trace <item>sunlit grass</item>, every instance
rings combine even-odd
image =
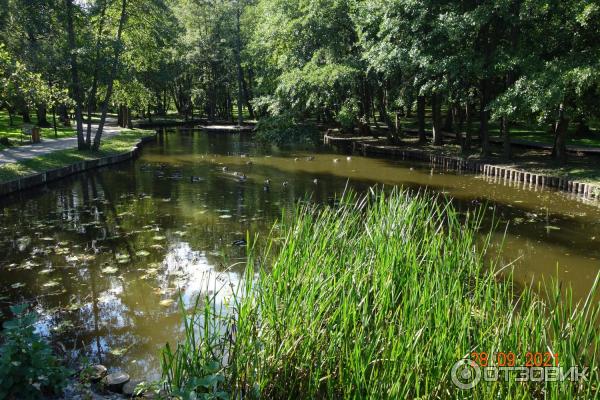
[[[245,284],[231,302],[232,323],[214,303],[213,294],[205,296],[201,315],[186,316],[186,339],[176,348],[170,347],[164,354],[163,372],[169,389],[180,394],[229,392],[233,398],[315,398],[392,399],[415,398],[442,399],[467,398],[542,398],[545,391],[547,399],[597,398],[599,389],[596,377],[578,382],[516,382],[514,376],[507,382],[480,382],[473,390],[461,391],[451,381],[450,372],[454,363],[473,352],[516,353],[517,365],[525,365],[527,352],[557,352],[560,365],[566,368],[573,365],[586,366],[593,374],[597,374],[600,337],[597,329],[600,309],[592,294],[584,304],[575,304],[568,289],[550,283],[540,290],[549,296],[541,298],[532,288],[517,291],[508,280],[497,277],[498,266],[484,261],[485,247],[478,240],[480,213],[460,217],[447,200],[395,190],[392,194],[375,193],[364,198],[348,195],[338,207],[317,209],[310,206],[300,207],[293,217],[276,227],[270,242],[273,254],[249,254]]]

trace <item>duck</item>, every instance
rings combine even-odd
[[[223,168],[222,166],[222,171],[225,172],[229,171],[228,170],[228,167],[224,166]]]
[[[202,178],[198,176],[192,176],[194,175],[190,176],[190,180],[192,183],[199,182],[203,180]]]
[[[245,182],[247,179],[246,175],[242,173],[239,177],[238,181],[239,180],[241,182]]]
[[[314,185],[318,184],[318,179],[316,178],[314,179],[313,180],[313,184],[316,184]]]
[[[299,161],[299,158],[297,157],[295,158],[294,159],[295,162]]]
[[[339,162],[339,160],[340,159],[336,158],[334,159],[333,160],[334,164],[335,163]]]
[[[312,161],[314,160],[314,156],[309,156],[307,157],[306,158],[307,161]]]
[[[251,165],[254,163],[252,161],[248,161],[247,160],[246,165]]]
[[[240,240],[235,240],[232,244],[232,245],[237,246],[246,246],[247,244],[246,240],[242,239],[238,239]]]
[[[264,186],[270,186],[271,181],[269,180],[271,179],[266,178],[268,179],[265,179],[263,183],[264,183]]]
[[[282,183],[283,187],[287,187],[288,186],[288,182],[286,181],[285,181]]]
[[[352,157],[351,156],[347,156],[346,159],[347,161],[351,161],[352,159]]]

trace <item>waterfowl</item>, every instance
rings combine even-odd
[[[339,160],[340,159],[336,158],[334,159],[333,160],[334,164],[335,163],[339,162]]]
[[[295,159],[294,157],[294,161],[297,161],[295,162],[299,161],[299,159],[297,156]]]
[[[190,180],[192,183],[199,182],[203,180],[201,177],[197,176],[190,176]]]
[[[288,185],[288,182],[286,181],[285,181],[281,184],[285,187],[289,186]]]
[[[318,179],[316,178],[314,179],[313,180],[313,184],[316,184],[314,185],[318,184]]]
[[[251,165],[254,163],[252,161],[248,161],[247,160],[246,165]]]
[[[352,159],[352,157],[351,156],[347,156],[346,159],[347,161],[351,161]]]
[[[310,156],[305,159],[308,161],[313,161],[314,160],[314,156]]]
[[[246,240],[242,239],[238,240],[235,240],[232,244],[232,245],[237,246],[246,246],[247,244]]]
[[[225,172],[229,171],[228,170],[228,167],[224,166],[223,168],[222,166],[222,171]]]
[[[270,186],[271,181],[269,180],[271,179],[265,179],[264,181],[264,185],[266,186]]]
[[[245,174],[241,174],[240,178],[239,176],[239,181],[242,182],[246,181],[247,179],[246,175]]]

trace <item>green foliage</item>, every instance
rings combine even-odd
[[[2,338],[2,343],[0,347],[0,398],[37,399],[47,394],[60,394],[70,373],[68,369],[62,366],[49,345],[35,332],[34,325],[37,320],[37,315],[32,312],[28,312],[26,304],[11,306],[10,310],[14,315],[14,319],[6,321],[3,325]]]
[[[461,399],[467,394],[451,383],[450,372],[454,364],[474,351],[492,353],[513,351],[522,365],[525,361],[525,352],[536,351],[558,353],[561,367],[587,366],[591,374],[587,381],[542,383],[509,381],[498,384],[482,381],[467,393],[469,398],[533,398],[544,392],[547,399],[596,398],[600,343],[596,325],[600,322],[600,304],[595,301],[598,281],[584,303],[575,304],[569,290],[557,282],[539,288],[545,296],[540,296],[534,288],[515,289],[508,280],[500,279],[493,259],[485,258],[487,240],[482,244],[478,232],[482,213],[468,214],[464,220],[446,199],[394,190],[391,194],[373,193],[361,199],[349,194],[334,208],[317,208],[307,205],[298,209],[291,219],[284,219],[274,231],[271,244],[276,254],[250,254],[244,283],[233,301],[234,332],[222,372],[234,398],[374,398],[381,399],[422,398]],[[219,342],[211,331],[199,339]],[[206,328],[207,320],[197,321],[199,331]],[[261,260],[274,260],[268,265],[260,265]]]
[[[348,133],[352,133],[354,128],[356,125],[359,117],[358,112],[358,106],[355,101],[349,101],[344,103],[338,112],[336,116],[336,120],[341,125],[342,131]]]
[[[282,146],[288,144],[304,144],[308,145],[315,144],[319,138],[319,132],[314,124],[306,123],[300,123],[288,112],[283,114],[261,118],[256,128],[256,132],[254,136],[257,141],[267,144],[273,144],[278,146]]]

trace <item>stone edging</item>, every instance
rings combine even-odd
[[[571,194],[582,199],[600,201],[600,186],[584,182],[580,182],[563,177],[541,174],[537,174],[518,169],[489,164],[483,162],[441,155],[435,155],[425,151],[411,150],[405,150],[399,147],[394,147],[375,145],[360,141],[332,136],[325,134],[323,143],[327,144],[344,146],[365,155],[384,155],[398,158],[426,162],[433,166],[441,167],[447,170],[454,170],[460,172],[466,171],[492,178],[497,182],[514,183],[521,185],[525,188],[539,189],[548,188],[554,188]]]
[[[76,173],[122,162],[133,158],[137,156],[143,144],[150,142],[155,140],[155,136],[144,136],[139,141],[132,149],[131,151],[127,152],[95,159],[78,162],[62,167],[27,176],[6,182],[0,184],[0,197],[37,186],[63,178]]]

